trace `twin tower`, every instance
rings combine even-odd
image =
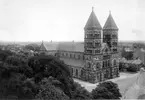
[[[117,52],[118,38],[118,28],[111,14],[111,12],[109,13],[109,17],[108,17],[106,22],[103,28],[101,26],[93,10],[93,9],[92,7],[92,11],[90,16],[84,28],[85,34],[85,53],[93,53],[91,54],[99,53],[99,45],[100,47],[102,43],[107,43],[107,44],[109,47],[111,51],[111,53],[115,53]],[[87,45],[91,44],[89,45],[94,44],[96,44],[96,48],[88,48],[91,47]]]
[[[92,11],[86,24],[84,28],[84,49],[85,65],[83,69],[82,70],[82,79],[84,79],[86,81],[92,82],[94,83],[103,81],[109,79],[114,78],[119,76],[119,66],[117,62],[118,54],[118,28],[110,12],[106,22],[103,28],[101,26],[92,8]]]

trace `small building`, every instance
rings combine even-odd
[[[134,50],[133,57],[135,59],[140,59],[145,66],[145,50],[141,48],[137,48]]]
[[[124,58],[123,58],[119,60],[119,64],[120,63],[124,66],[125,66],[123,69],[125,72],[127,67],[128,68],[130,65],[136,65],[137,67],[138,72],[142,66],[142,61],[139,59],[131,60],[127,60]]]

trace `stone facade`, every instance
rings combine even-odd
[[[83,45],[83,51],[77,51],[73,48],[75,48],[75,44],[74,41],[72,46],[67,45],[69,46],[69,50],[66,50],[67,47],[62,47],[64,48],[60,49],[62,45],[58,44],[58,46],[57,50],[47,50],[47,54],[51,54],[56,56],[60,58],[62,60],[69,66],[72,73],[73,77],[86,81],[93,83],[101,82],[107,80],[107,79],[111,79],[119,76],[119,72],[118,53],[118,29],[112,17],[111,12],[103,28],[101,26],[93,10],[92,10],[91,14],[88,20],[84,29],[84,43],[80,45]],[[44,46],[40,46],[43,47],[43,51],[44,49],[45,51]]]

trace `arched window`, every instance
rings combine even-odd
[[[89,62],[87,64],[89,69],[90,67],[91,69],[91,63]]]
[[[74,53],[74,58],[76,58],[75,54]]]
[[[78,59],[80,59],[80,55],[78,55]]]
[[[103,68],[105,68],[105,61],[103,61]]]
[[[74,54],[72,54],[72,58],[74,58]]]
[[[72,76],[73,74],[73,68],[71,68]]]
[[[109,75],[109,71],[107,70],[106,69],[105,78],[108,79]]]
[[[83,76],[83,71],[82,69],[80,75]]]
[[[108,61],[106,59],[105,64],[106,68],[108,65]]]
[[[78,76],[78,69],[76,69],[76,76]]]
[[[108,66],[110,66],[110,60],[108,60]]]
[[[72,58],[72,54],[70,54],[70,58]]]
[[[114,65],[116,65],[116,60],[114,60]]]

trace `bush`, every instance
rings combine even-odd
[[[124,64],[120,62],[119,65],[119,71],[122,71],[127,68],[126,67]]]
[[[137,72],[138,70],[138,66],[136,65],[131,64],[130,66],[129,64],[129,68],[128,66],[127,71],[132,72]]]
[[[60,82],[54,78],[52,77],[48,77],[50,78],[44,78],[40,83],[40,90],[38,94],[36,95],[36,99],[47,100],[69,100],[69,97],[63,92],[61,88],[57,87],[56,88],[56,84],[61,84],[61,82]]]
[[[121,95],[121,93],[119,91],[118,85],[117,84],[110,81],[106,82],[100,83],[99,84],[96,88],[92,90],[92,93],[93,99],[120,99]]]
[[[70,98],[77,100],[89,100],[93,97],[91,97],[91,93],[87,91],[84,87],[82,87],[79,83],[73,82],[72,84],[73,86],[71,90],[73,91],[71,91],[71,95],[72,97]]]

